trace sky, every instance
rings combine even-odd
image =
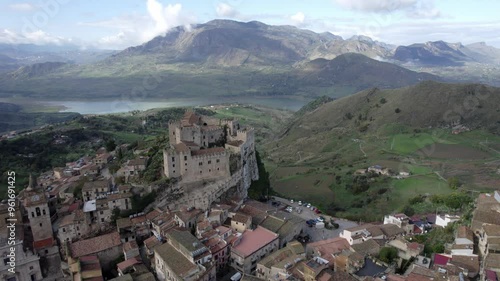
[[[319,32],[328,32],[348,38],[354,35],[365,35],[382,42],[399,45],[441,40],[449,42],[461,42],[465,44],[481,42],[500,48],[500,1],[496,0],[303,0],[183,0],[50,0],[34,0],[28,1],[0,0],[0,43],[31,43],[39,45],[50,44],[74,44],[83,48],[122,49],[144,43],[176,26],[184,26],[188,28],[194,24],[206,22],[215,19],[229,19],[248,22],[254,20],[274,25],[290,25]]]

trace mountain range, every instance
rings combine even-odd
[[[500,72],[500,50],[482,43],[467,45],[440,41],[406,46],[396,46],[376,41],[364,36],[356,36],[346,39],[330,33],[319,33],[290,26],[273,26],[254,21],[244,23],[230,20],[213,20],[190,28],[176,27],[146,43],[117,52],[109,51],[89,51],[86,56],[80,55],[80,60],[72,59],[68,54],[75,51],[61,49],[45,50],[45,54],[58,55],[64,59],[56,59],[47,55],[35,65],[19,64],[20,56],[15,56],[8,48],[0,46],[0,69],[8,69],[14,66],[22,67],[0,75],[1,98],[15,96],[45,98],[114,98],[122,95],[152,77],[156,80],[154,87],[146,87],[148,97],[155,98],[178,97],[256,95],[270,96],[277,95],[315,97],[325,95],[337,98],[371,87],[394,88],[411,85],[424,80],[449,81],[485,82],[495,85],[499,83],[496,75]],[[16,48],[34,54],[35,46]],[[475,73],[469,79],[467,72]],[[430,73],[421,73],[422,69]]]

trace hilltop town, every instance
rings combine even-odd
[[[270,196],[261,201],[248,198],[250,185],[259,178],[255,141],[255,128],[242,125],[237,119],[219,119],[187,110],[181,119],[168,122],[168,143],[158,149],[163,159],[161,180],[147,184],[135,180],[151,169],[151,160],[146,152],[152,148],[138,149],[126,144],[116,145],[112,150],[101,146],[95,153],[46,172],[37,177],[30,175],[29,184],[17,196],[13,214],[5,201],[0,206],[0,243],[4,258],[0,273],[5,280],[77,280],[86,281],[109,280],[118,281],[193,280],[378,280],[403,281],[438,280],[500,280],[500,191],[480,194],[474,202],[461,201],[455,211],[423,214],[387,213],[380,222],[351,221],[330,216],[319,208],[298,198],[283,198]],[[7,243],[12,236],[7,230],[9,217],[17,219],[14,244]],[[16,273],[9,272],[9,247],[16,248]],[[363,174],[373,172],[384,175],[386,170],[378,165],[358,172]],[[113,169],[124,152],[132,156]],[[64,142],[66,138],[60,135],[54,142]],[[399,172],[396,177],[410,176]]]

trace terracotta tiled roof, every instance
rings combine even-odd
[[[146,222],[146,216],[144,215],[136,217],[130,219],[133,225],[141,224],[145,222]]]
[[[278,239],[278,234],[272,232],[262,227],[258,226],[255,230],[246,230],[242,235],[240,243],[233,247],[232,251],[242,257],[246,257],[277,239]]]
[[[238,222],[241,223],[247,223],[247,221],[251,219],[251,217],[247,215],[240,213],[238,213],[233,216],[232,221]]]
[[[129,241],[123,244],[123,249],[124,251],[128,251],[134,249],[138,249],[138,245],[136,241],[134,240],[130,241]]]
[[[195,269],[198,267],[185,257],[172,246],[166,242],[165,244],[155,247],[155,257],[161,258],[174,273],[181,278],[191,271],[197,270]]]
[[[471,229],[466,226],[459,226],[457,230],[457,233],[456,238],[460,238],[467,239],[473,242],[473,233]]]
[[[153,209],[153,210],[146,214],[146,219],[150,221],[152,220],[161,214],[162,213],[155,209]]]
[[[74,258],[97,253],[105,250],[111,248],[119,246],[122,244],[120,238],[119,232],[113,232],[108,234],[103,235],[89,239],[78,241],[70,245],[71,253]]]
[[[451,260],[449,262],[459,267],[467,269],[469,273],[474,272],[474,273],[478,273],[480,268],[478,256],[455,255],[454,255],[453,255]]]
[[[155,247],[161,244],[161,243],[156,236],[152,236],[143,241],[145,245],[148,249],[152,250]]]
[[[137,264],[138,264],[142,263],[135,258],[131,258],[131,259],[126,260],[117,264],[117,268],[123,272],[124,271],[128,268]]]
[[[116,220],[116,224],[119,231],[119,229],[127,228],[132,226],[132,224],[130,220],[130,218],[120,218]]]

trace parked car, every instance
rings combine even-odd
[[[324,218],[320,217],[319,217],[315,220],[318,222],[324,222]]]
[[[314,226],[316,223],[316,221],[311,219],[309,220],[308,221],[307,219],[306,224],[309,224],[307,225],[311,227]]]
[[[289,202],[294,203],[294,200],[292,199],[289,200],[291,201]]]
[[[322,213],[319,209],[315,209],[315,213],[317,214],[321,214]]]
[[[298,201],[298,205],[301,206],[302,206],[302,201]]]
[[[306,207],[309,208],[311,208],[311,204],[309,202]]]

